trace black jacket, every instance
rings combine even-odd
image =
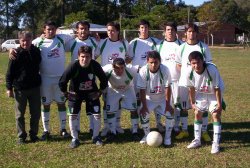
[[[10,90],[14,87],[14,89],[21,90],[25,90],[40,86],[41,82],[41,77],[39,73],[41,58],[40,50],[36,47],[32,45],[30,49],[26,50],[20,47],[15,51],[17,51],[17,55],[15,60],[9,60],[8,71],[7,69],[6,78],[6,87],[9,91]]]

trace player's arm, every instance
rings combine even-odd
[[[70,80],[73,75],[74,71],[73,66],[75,64],[70,64],[64,72],[61,77],[59,81],[59,87],[61,91],[62,92],[63,92],[66,97],[67,95],[67,91],[68,93],[67,89],[69,80]]]
[[[217,107],[215,111],[214,112],[220,113],[222,110],[222,99],[221,92],[220,88],[214,88],[216,98],[217,102]]]
[[[146,90],[144,89],[140,89],[140,100],[142,104],[142,108],[140,110],[140,115],[145,116],[146,116],[147,112],[148,114],[149,112],[146,101]]]
[[[100,82],[100,89],[103,93],[105,89],[106,89],[108,85],[108,80],[106,75],[103,69],[99,63],[95,62],[94,67],[96,75],[98,78]]]
[[[169,112],[173,112],[173,110],[170,104],[172,91],[171,92],[171,87],[169,84],[169,86],[165,88],[165,92],[166,104],[166,112],[169,111]]]
[[[10,60],[9,63],[6,75],[6,86],[7,90],[6,93],[8,97],[14,97],[13,90],[13,85],[14,75],[13,73],[14,69],[13,60]]]
[[[197,110],[195,96],[195,87],[191,86],[189,88],[189,97],[191,106],[193,110]]]

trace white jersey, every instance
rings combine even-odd
[[[171,76],[173,82],[178,81],[180,77],[180,72],[177,68],[176,61],[177,54],[180,46],[183,42],[177,39],[177,40],[169,42],[170,41],[162,40],[161,42],[157,44],[157,50],[159,51],[161,58],[161,63],[166,66],[167,66],[170,72]]]
[[[33,44],[38,47],[41,51],[41,56],[42,58],[40,66],[40,71],[41,75],[45,76],[54,77],[60,76],[63,74],[65,67],[65,43],[69,41],[72,37],[68,35],[60,34],[61,35],[58,34],[52,39],[43,38],[39,37],[33,40],[32,43]]]
[[[134,87],[133,83],[133,79],[136,77],[138,68],[133,66],[128,66],[126,67],[122,76],[117,76],[114,71],[113,66],[112,64],[108,64],[103,67],[104,72],[105,72],[107,77],[109,81],[109,87],[118,92],[123,92],[127,90],[128,88],[132,88]]]
[[[104,39],[101,39],[101,41],[99,43],[97,51],[97,54],[101,56],[101,65],[103,66],[107,64],[112,64],[113,60],[116,58],[121,58],[125,59],[125,57],[127,54],[128,47],[128,43],[127,40],[120,41],[120,40],[114,42],[112,41],[108,38]]]
[[[193,45],[191,45],[186,42],[182,44],[179,48],[178,54],[176,58],[176,62],[177,64],[181,64],[181,75],[179,83],[180,86],[184,86],[183,84],[185,81],[185,74],[190,66],[190,63],[188,59],[190,53],[194,51],[198,51],[202,53],[205,62],[212,62],[212,59],[210,51],[207,45],[204,43],[200,41],[197,44]]]
[[[146,39],[144,39],[136,38],[132,40],[129,44],[129,57],[133,58],[132,59],[132,65],[139,65],[141,67],[145,65],[146,65],[147,61],[147,55],[148,51],[157,50],[156,46],[159,41],[159,39],[151,37],[150,37]]]
[[[98,43],[97,42],[94,38],[90,37],[89,37],[85,40],[80,40],[77,36],[77,38],[70,40],[66,45],[66,50],[71,52],[71,62],[72,62],[77,59],[78,59],[78,51],[81,46],[88,46],[92,48],[92,59],[95,59],[97,54],[96,55],[97,47]]]
[[[165,91],[166,87],[170,87],[171,83],[171,76],[169,71],[167,67],[161,64],[159,70],[155,73],[151,73],[147,65],[146,65],[141,68],[137,77],[137,88],[146,90],[146,99],[150,100],[155,102],[162,101],[162,99],[166,100],[165,95]]]
[[[185,85],[188,87],[195,87],[196,92],[199,93],[208,94],[212,94],[216,93],[214,91],[215,88],[220,88],[220,89],[223,93],[224,89],[224,83],[221,77],[217,68],[214,64],[208,63],[207,63],[204,71],[202,74],[198,74],[191,68],[189,68],[188,72],[186,75],[186,81]]]

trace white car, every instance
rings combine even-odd
[[[6,41],[2,43],[1,47],[3,52],[4,52],[12,48],[16,48],[15,49],[19,47],[20,46],[19,39],[8,39],[10,40],[6,40]]]

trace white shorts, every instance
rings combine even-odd
[[[171,97],[172,99],[171,104],[173,102],[175,104],[180,103],[179,100],[179,90],[178,81],[172,81],[171,87],[172,91],[172,96]]]
[[[114,112],[119,110],[120,109],[119,106],[121,102],[121,107],[130,111],[135,111],[137,108],[136,97],[133,86],[131,87],[126,90],[127,91],[122,92],[118,92],[113,90],[112,88],[108,88],[107,92],[106,103],[106,108],[107,112]]]
[[[156,102],[152,101],[147,99],[146,101],[149,112],[150,113],[153,111],[158,114],[163,115],[165,116],[166,112],[165,110],[166,108],[166,100],[163,99],[163,100]]]
[[[185,110],[191,109],[191,106],[189,98],[189,90],[188,88],[183,86],[179,86],[179,102],[181,105],[182,109],[187,109]]]
[[[216,111],[217,105],[217,100],[215,94],[209,94],[197,93],[196,96],[196,107],[202,112],[210,111],[208,112],[213,113],[215,109]]]
[[[52,77],[42,76],[41,91],[41,95],[42,103],[43,105],[47,105],[51,104],[53,100],[57,102],[58,103],[63,103],[65,102],[65,98],[61,91],[60,90],[59,85],[58,85],[60,77]]]

